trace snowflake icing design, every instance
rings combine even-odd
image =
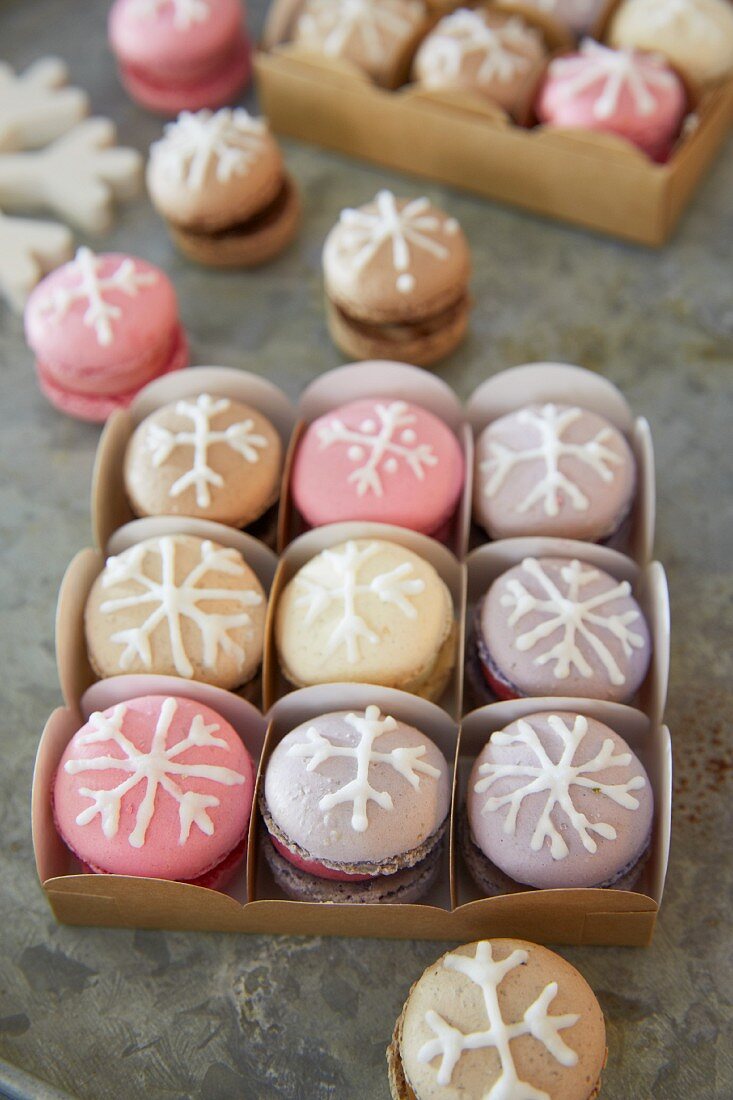
[[[343,803],[352,803],[351,827],[358,832],[364,832],[368,827],[368,805],[371,800],[386,811],[393,811],[393,802],[389,792],[376,790],[369,781],[370,766],[382,763],[390,766],[416,790],[420,786],[420,773],[437,779],[441,774],[439,769],[421,760],[427,750],[425,745],[410,747],[397,747],[388,752],[380,752],[374,748],[374,742],[383,735],[396,729],[398,725],[391,716],[382,717],[378,706],[369,705],[362,716],[351,713],[347,714],[345,720],[356,732],[359,738],[357,745],[334,744],[313,726],[306,731],[307,742],[292,745],[286,754],[307,760],[307,771],[314,771],[327,760],[337,758],[352,758],[356,765],[356,776],[339,789],[323,796],[319,802],[319,808],[325,813]]]
[[[606,737],[596,757],[574,765],[573,760],[588,731],[588,721],[583,715],[576,715],[571,729],[560,715],[550,715],[548,725],[561,741],[562,748],[559,761],[554,764],[528,720],[518,720],[516,733],[494,732],[490,741],[498,746],[525,746],[533,751],[537,765],[485,763],[479,766],[480,779],[475,784],[475,793],[481,794],[491,788],[496,781],[506,778],[527,780],[510,793],[488,797],[482,809],[484,815],[509,807],[504,824],[504,833],[515,835],[518,814],[525,797],[547,791],[547,798],[531,839],[531,851],[540,851],[548,839],[553,860],[565,859],[569,853],[568,845],[551,817],[555,805],[563,811],[587,851],[593,854],[597,851],[597,843],[591,834],[595,833],[607,840],[616,840],[616,829],[608,823],[591,821],[575,807],[572,796],[573,786],[593,790],[628,810],[637,810],[640,802],[631,792],[645,787],[646,781],[642,775],[636,774],[623,783],[606,783],[599,775],[610,768],[628,768],[633,760],[630,752],[614,754],[614,741]]]
[[[394,605],[407,619],[415,619],[418,613],[411,599],[425,591],[425,582],[419,577],[410,577],[414,567],[408,560],[387,573],[380,573],[367,583],[359,582],[359,574],[362,566],[381,550],[380,544],[372,542],[360,548],[355,541],[348,541],[342,549],[323,551],[319,557],[329,569],[327,580],[313,579],[307,575],[308,565],[297,575],[294,582],[304,593],[295,599],[295,606],[306,608],[304,623],[310,625],[333,604],[341,604],[343,612],[328,641],[326,652],[330,655],[341,646],[345,646],[349,663],[354,664],[359,660],[361,639],[373,645],[379,644],[379,636],[372,630],[364,617],[357,609],[358,597],[362,595],[374,595],[380,602]]]
[[[156,17],[167,9],[171,9],[174,28],[179,31],[186,31],[198,24],[207,22],[210,17],[211,12],[208,0],[132,0],[130,10],[134,17],[141,19],[151,19]]]
[[[220,430],[214,430],[210,424],[217,415],[229,409],[231,402],[226,398],[215,398],[207,394],[201,394],[193,401],[181,400],[176,403],[176,413],[192,422],[191,430],[172,431],[155,423],[149,424],[147,440],[154,467],[160,467],[179,446],[193,446],[192,466],[170,486],[169,496],[176,498],[192,485],[195,490],[197,507],[206,508],[211,504],[211,486],[222,487],[225,479],[209,465],[208,451],[213,444],[223,443],[239,454],[250,464],[258,463],[260,456],[259,451],[268,445],[267,439],[254,431],[254,422],[250,417]]]
[[[450,254],[449,249],[435,237],[441,232],[451,238],[459,232],[458,222],[453,218],[445,218],[431,211],[431,204],[425,196],[408,202],[400,208],[394,194],[387,190],[381,190],[375,197],[373,210],[363,208],[342,210],[340,217],[341,232],[338,241],[339,252],[346,258],[351,268],[357,272],[364,270],[374,259],[385,243],[391,245],[392,263],[397,276],[396,289],[401,293],[409,293],[415,289],[416,281],[411,271],[411,249],[425,252],[438,261],[446,261]]]
[[[362,496],[370,492],[381,498],[384,492],[381,471],[390,474],[397,472],[401,459],[419,481],[424,480],[426,468],[437,466],[438,461],[431,444],[419,442],[412,426],[417,417],[409,412],[406,402],[396,401],[388,405],[376,403],[373,409],[377,419],[367,418],[355,429],[347,427],[338,417],[319,427],[318,432],[321,449],[327,449],[336,443],[348,445],[347,456],[353,463],[362,463],[349,474],[348,481],[355,484],[357,495]]]
[[[521,51],[533,46],[537,40],[536,32],[514,16],[499,26],[489,26],[477,11],[461,9],[442,19],[436,31],[426,40],[422,50],[426,68],[436,75],[453,80],[459,76],[466,57],[477,54],[482,57],[476,77],[482,83],[496,80],[505,83],[513,79],[519,73],[530,69],[533,61]]]
[[[367,58],[371,64],[379,64],[383,59],[385,49],[393,38],[401,41],[422,19],[422,8],[420,4],[407,5],[401,0],[333,0],[310,0],[309,9],[300,17],[299,28],[303,33],[321,40],[321,48],[327,56],[337,57],[343,54],[352,41],[364,50]],[[407,15],[408,10],[413,17]]]
[[[514,949],[504,960],[494,960],[491,941],[482,941],[477,944],[474,957],[451,952],[443,958],[443,967],[461,974],[481,989],[488,1022],[486,1030],[464,1033],[449,1023],[436,1011],[428,1010],[424,1015],[425,1022],[435,1037],[425,1042],[418,1052],[419,1063],[427,1064],[440,1057],[436,1080],[441,1087],[449,1085],[456,1065],[465,1051],[492,1048],[496,1050],[500,1063],[500,1075],[482,1100],[551,1100],[547,1093],[520,1079],[512,1052],[511,1041],[522,1036],[531,1036],[545,1047],[548,1053],[565,1068],[577,1065],[578,1055],[560,1036],[560,1032],[575,1025],[580,1019],[579,1014],[550,1015],[549,1008],[559,989],[557,981],[550,982],[525,1011],[521,1020],[511,1023],[504,1020],[499,998],[499,987],[506,975],[528,961],[529,953],[523,949]]]
[[[179,676],[190,678],[194,675],[194,668],[185,647],[182,634],[182,621],[187,619],[194,623],[200,634],[203,648],[202,661],[206,668],[214,668],[219,651],[241,662],[245,657],[245,648],[231,637],[231,632],[252,626],[252,618],[244,608],[261,605],[264,597],[258,592],[205,585],[208,574],[216,573],[230,576],[245,575],[244,562],[235,550],[217,546],[208,540],[201,543],[201,559],[180,583],[176,583],[176,539],[162,536],[155,547],[141,543],[121,555],[108,559],[102,583],[105,589],[132,582],[140,587],[137,592],[108,599],[100,604],[102,614],[113,614],[130,608],[151,606],[150,612],[141,624],[112,634],[110,640],[125,647],[119,659],[120,668],[127,671],[137,658],[147,670],[152,666],[151,638],[160,624],[166,622],[175,668]],[[199,604],[223,601],[239,605],[240,611],[225,614],[202,610]],[[153,579],[145,572],[146,557],[156,553],[160,564],[160,582]]]
[[[624,92],[628,92],[638,115],[646,116],[654,112],[657,102],[654,91],[675,90],[678,81],[661,58],[651,55],[640,56],[632,51],[610,49],[586,38],[576,56],[556,59],[551,66],[552,74],[566,81],[557,90],[558,98],[568,100],[589,89],[598,87],[598,94],[592,108],[594,116],[600,120],[607,120],[618,109],[620,98]]]
[[[214,113],[209,110],[181,113],[176,121],[166,125],[163,139],[154,143],[151,149],[154,160],[161,165],[171,179],[195,191],[203,187],[212,164],[217,182],[225,183],[237,175],[245,175],[261,152],[267,127],[263,120],[254,118],[243,108],[224,108]]]
[[[501,606],[510,609],[508,622],[511,627],[519,625],[526,615],[539,613],[547,617],[535,627],[517,635],[514,645],[521,652],[532,650],[559,630],[563,633],[558,641],[535,658],[535,664],[541,666],[554,662],[554,677],[559,680],[568,678],[574,666],[583,678],[592,676],[593,670],[579,642],[583,640],[603,666],[612,685],[625,684],[626,677],[603,639],[604,631],[619,643],[625,657],[630,658],[634,649],[644,648],[644,637],[631,629],[629,625],[640,618],[640,612],[633,607],[622,613],[603,612],[606,605],[631,595],[631,585],[625,581],[586,599],[582,598],[582,589],[600,577],[598,570],[585,567],[576,559],[561,567],[560,576],[567,589],[565,596],[536,559],[527,558],[521,564],[526,573],[536,580],[544,595],[534,596],[518,578],[508,578],[505,583],[506,592],[500,597]]]
[[[115,770],[128,773],[127,777],[111,789],[79,788],[79,794],[92,801],[77,817],[75,822],[83,827],[99,816],[104,837],[111,838],[117,835],[124,797],[143,781],[146,789],[135,816],[135,825],[127,840],[132,847],[141,848],[145,843],[148,828],[155,812],[155,802],[160,788],[179,804],[179,844],[184,845],[194,824],[206,835],[213,835],[215,828],[208,811],[220,803],[216,796],[183,789],[175,779],[202,779],[228,786],[244,784],[245,776],[224,766],[179,762],[180,755],[194,747],[219,748],[229,752],[228,741],[213,736],[220,727],[217,723],[206,724],[201,714],[195,714],[186,737],[171,747],[166,747],[168,731],[177,709],[177,700],[168,697],[162,705],[149,751],[141,751],[122,732],[127,708],[124,702],[115,706],[110,717],[96,711],[89,718],[90,730],[78,738],[79,745],[114,743],[122,752],[122,756],[105,755],[92,758],[72,758],[65,763],[64,770],[71,775],[87,772]]]
[[[540,437],[539,444],[515,451],[496,440],[489,441],[490,458],[480,462],[480,471],[488,476],[483,491],[490,499],[501,488],[510,472],[522,463],[543,460],[546,473],[515,507],[519,513],[525,513],[541,500],[546,515],[558,516],[560,508],[560,496],[564,491],[575,511],[586,511],[590,505],[587,495],[559,468],[563,458],[573,458],[589,468],[605,483],[610,483],[614,478],[613,465],[622,465],[623,459],[605,443],[613,434],[609,427],[601,428],[594,438],[582,443],[569,443],[563,437],[567,429],[583,415],[582,409],[574,408],[562,408],[549,404],[537,409],[523,409],[517,415],[518,424],[536,429]]]
[[[131,256],[121,260],[118,267],[104,278],[99,275],[99,268],[102,261],[87,247],[78,248],[74,261],[69,266],[69,273],[80,276],[78,283],[71,287],[57,287],[44,299],[39,302],[40,311],[55,321],[62,320],[77,301],[88,303],[83,318],[84,325],[94,329],[98,343],[103,346],[109,346],[114,340],[113,323],[122,316],[122,308],[108,301],[104,293],[116,291],[131,297],[136,297],[140,288],[154,284],[157,280],[156,272],[140,272]]]

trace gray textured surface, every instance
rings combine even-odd
[[[653,423],[659,470],[658,554],[669,568],[674,618],[672,686],[668,715],[677,767],[673,849],[667,891],[654,945],[650,950],[587,949],[562,952],[581,968],[599,995],[608,1021],[610,1054],[603,1095],[611,1100],[733,1097],[730,923],[731,748],[725,744],[731,711],[730,607],[731,457],[729,446],[733,347],[731,280],[733,152],[730,146],[697,198],[674,243],[661,254],[633,249],[432,187],[426,190],[460,218],[476,251],[475,312],[469,343],[439,371],[463,395],[496,369],[537,358],[561,358],[606,372]],[[88,1100],[139,1098],[387,1100],[384,1049],[404,995],[421,969],[443,949],[439,944],[146,933],[65,928],[55,925],[34,877],[27,801],[34,753],[42,722],[59,700],[51,642],[56,589],[69,556],[89,541],[88,488],[97,431],[57,416],[38,395],[19,320],[0,309],[0,360],[3,369],[1,655],[5,691],[0,802],[2,892],[0,898],[0,1058],[55,1087],[46,1090],[6,1077],[7,1095],[58,1096],[54,1088]],[[319,244],[342,206],[366,200],[381,182],[404,187],[398,178],[293,144],[287,148],[289,165],[304,191],[307,216],[300,241],[285,258],[255,275],[210,275],[177,259],[145,200],[127,207],[106,244],[143,255],[172,272],[197,362],[222,362],[269,374],[293,396],[319,371],[341,362],[324,331],[319,273]],[[160,127],[122,98],[103,41],[105,4],[66,0],[6,1],[0,8],[0,51],[18,67],[52,49],[67,58],[76,81],[90,89],[95,109],[117,119],[123,139],[144,148]]]

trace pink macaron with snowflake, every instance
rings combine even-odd
[[[629,50],[615,50],[586,38],[576,53],[556,58],[550,65],[540,89],[536,105],[537,118],[545,125],[567,129],[581,129],[609,133],[626,139],[656,161],[666,160],[680,131],[687,107],[687,94],[682,80],[661,55]]]
[[[108,29],[110,46],[117,59],[122,81],[131,97],[145,108],[164,115],[174,115],[183,110],[214,109],[232,102],[249,80],[251,69],[249,40],[244,30],[243,7],[239,0],[116,0],[110,12]]]
[[[456,434],[434,414],[410,401],[371,398],[357,400],[337,408],[313,421],[307,428],[298,446],[292,472],[292,495],[298,510],[311,527],[342,521],[369,521],[393,524],[427,534],[435,534],[450,520],[457,506],[465,480],[465,462]]]
[[[93,254],[88,248],[80,248],[74,260],[56,269],[38,284],[27,302],[24,319],[27,342],[35,354],[38,379],[45,396],[61,411],[80,419],[102,423],[117,408],[126,407],[140,389],[155,378],[188,365],[188,341],[179,319],[176,292],[163,271],[139,258],[120,253]]]
[[[86,724],[73,736],[62,757],[54,780],[53,807],[57,830],[67,846],[91,872],[168,879],[221,889],[235,872],[245,854],[255,775],[253,762],[239,735],[227,721],[208,707],[185,698],[152,696],[132,699],[91,715]]]

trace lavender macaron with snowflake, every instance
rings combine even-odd
[[[476,440],[473,519],[494,539],[528,536],[550,536],[596,542],[620,538],[634,501],[637,477],[635,457],[624,435],[599,413],[573,406],[550,403],[524,406],[489,423]]]
[[[450,808],[451,773],[443,753],[427,735],[370,705],[363,711],[326,713],[296,727],[278,743],[268,762],[259,806],[265,823],[264,852],[277,883],[290,898],[324,902],[411,902],[422,897],[436,878]]]
[[[531,888],[611,887],[631,890],[639,879],[650,848],[654,802],[652,786],[642,763],[619,734],[599,721],[580,712],[540,712],[518,720],[493,734],[475,761],[467,784],[466,807],[459,831],[462,854],[473,879],[487,895]]]
[[[631,585],[575,558],[527,558],[498,577],[477,609],[475,629],[478,660],[485,682],[497,698],[504,700],[530,696],[559,696],[582,697],[629,703],[640,687],[649,667],[651,651],[650,632],[643,613],[632,593]]]

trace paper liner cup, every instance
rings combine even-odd
[[[115,412],[107,421],[98,443],[92,478],[91,503],[92,526],[95,546],[104,547],[115,530],[136,518],[126,495],[123,472],[126,448],[135,427],[155,410],[172,402],[204,392],[241,401],[258,410],[270,420],[280,436],[285,455],[296,418],[294,407],[283,391],[266,379],[248,372],[226,367],[202,366],[168,375],[154,381],[142,389],[128,409]],[[275,505],[267,513],[248,528],[251,533],[274,543],[274,529],[270,540],[267,529],[274,525]]]
[[[648,422],[642,417],[635,419],[626,400],[618,388],[606,378],[584,368],[561,363],[539,362],[509,368],[491,377],[474,390],[466,405],[467,416],[476,438],[490,422],[529,404],[557,403],[574,405],[606,417],[625,436],[635,456],[637,467],[637,488],[626,535],[626,522],[619,537],[622,544],[616,548],[628,553],[640,564],[646,564],[652,557],[655,519],[655,479],[653,450]],[[473,545],[487,542],[487,534],[475,525],[472,532]]]
[[[296,689],[284,676],[280,668],[275,638],[275,624],[278,601],[285,587],[300,568],[323,550],[348,540],[365,539],[379,539],[391,542],[413,551],[431,564],[448,587],[453,601],[454,619],[458,627],[456,645],[456,661],[448,686],[438,703],[455,718],[460,717],[462,702],[463,635],[461,626],[465,617],[465,569],[447,548],[427,536],[387,524],[351,522],[327,525],[312,530],[296,538],[283,552],[272,586],[268,608],[263,669],[263,707],[268,711],[276,701]]]
[[[628,581],[647,621],[651,635],[652,651],[648,673],[632,703],[654,723],[662,722],[668,687],[670,656],[670,618],[668,585],[663,567],[657,561],[642,567],[621,553],[600,545],[572,540],[541,537],[499,540],[478,548],[467,557],[467,613],[465,623],[464,712],[492,701],[489,685],[477,692],[473,667],[475,652],[474,622],[477,606],[497,578],[527,557],[549,557],[575,559],[604,571],[620,581]]]
[[[114,531],[104,552],[90,548],[81,550],[71,561],[62,580],[57,603],[55,627],[55,645],[58,674],[64,701],[70,706],[77,704],[82,695],[98,678],[89,661],[84,626],[84,611],[93,583],[101,572],[108,556],[117,554],[146,539],[179,534],[196,536],[238,550],[256,575],[269,599],[269,595],[277,567],[277,560],[273,552],[260,541],[245,533],[223,525],[209,521],[180,517],[152,517],[131,522]],[[242,686],[239,693],[257,706],[261,705],[261,677],[258,673],[251,682]],[[185,686],[195,682],[190,679],[170,677]],[[121,674],[119,679],[125,679],[127,674]]]
[[[293,432],[286,460],[278,523],[278,549],[280,553],[296,537],[308,530],[308,526],[296,506],[292,496],[292,475],[295,458],[301,438],[308,424],[340,406],[362,398],[376,398],[407,401],[419,405],[443,421],[455,434],[461,446],[465,465],[464,487],[456,508],[446,527],[445,537],[438,538],[460,559],[466,554],[470,526],[473,470],[473,438],[465,419],[464,409],[454,391],[437,376],[421,368],[393,361],[380,360],[348,364],[321,374],[303,390],[297,408],[299,419]]]

